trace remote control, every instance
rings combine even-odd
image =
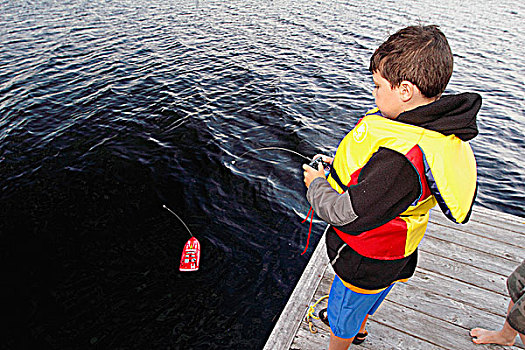
[[[311,167],[317,170],[319,164],[323,164],[322,165],[325,170],[329,170],[331,165],[322,160],[322,157],[318,157],[310,162],[309,165]]]

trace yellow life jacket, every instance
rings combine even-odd
[[[336,191],[343,193],[348,187],[357,184],[360,171],[380,147],[388,148],[404,155],[414,167],[420,177],[421,189],[420,197],[396,218],[368,231],[358,233],[345,231],[345,227],[334,227],[339,236],[353,249],[361,255],[372,258],[386,260],[400,259],[413,253],[424,235],[429,217],[429,211],[437,202],[448,218],[458,223],[464,223],[468,220],[475,196],[477,181],[476,162],[470,145],[453,135],[446,136],[438,132],[384,118],[376,108],[368,112],[342,141],[337,150],[332,166],[332,170],[327,180]]]

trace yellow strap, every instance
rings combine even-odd
[[[324,295],[316,301],[313,305],[309,306],[306,317],[306,322],[308,322],[310,331],[313,334],[317,333],[317,328],[313,323],[311,319],[315,319],[319,320],[319,317],[315,316],[315,307],[316,307],[318,303],[327,298],[328,298],[329,295]]]

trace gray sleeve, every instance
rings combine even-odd
[[[325,179],[321,178],[316,178],[311,182],[307,192],[307,199],[318,216],[328,223],[335,226],[343,226],[352,222],[358,218],[353,208],[348,191],[341,194],[335,191]]]

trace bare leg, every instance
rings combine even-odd
[[[360,328],[359,333],[364,333],[366,328],[366,325],[369,315],[366,315],[366,316],[362,323]]]
[[[344,350],[348,349],[350,345],[351,345],[354,338],[348,339],[346,339],[340,338],[336,336],[330,330],[330,337],[329,350]],[[365,331],[367,319],[368,319],[369,315],[367,315],[363,321],[360,328],[359,333],[363,333]]]
[[[347,339],[336,337],[330,329],[330,335],[329,350],[347,350],[350,346],[351,345],[354,338]]]
[[[511,346],[514,344],[516,336],[519,333],[515,330],[505,321],[502,329],[498,331],[493,331],[480,328],[471,329],[470,334],[473,338],[472,341],[477,344],[488,344],[490,343],[503,345],[507,346]],[[509,304],[508,311],[509,312],[514,304],[511,299]],[[524,336],[520,334],[522,341],[524,340]]]

